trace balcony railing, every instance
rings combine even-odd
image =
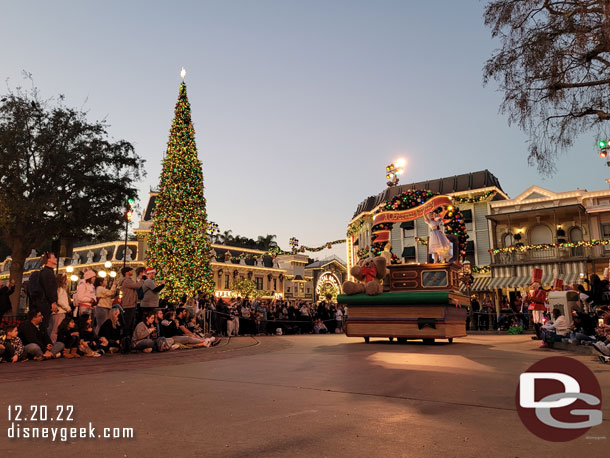
[[[603,247],[588,247],[566,248],[553,247],[553,248],[538,250],[507,252],[492,254],[492,264],[497,265],[510,265],[528,263],[533,263],[556,260],[565,260],[577,258],[583,258],[600,257],[608,254],[608,252],[604,252]]]

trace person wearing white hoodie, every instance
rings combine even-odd
[[[93,312],[93,307],[97,304],[97,299],[94,284],[94,280],[96,277],[96,273],[91,270],[85,271],[83,279],[79,282],[76,293],[79,310],[79,315],[87,314],[91,315]]]

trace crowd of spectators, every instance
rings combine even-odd
[[[312,333],[319,334],[343,332],[345,319],[347,311],[346,307],[325,301],[316,304],[307,301],[274,299],[270,300],[264,300],[259,297],[252,300],[243,298],[223,299],[214,297],[201,299],[198,305],[204,314],[204,318],[219,335],[228,336],[234,335],[305,334]]]
[[[57,259],[53,253],[43,253],[44,268],[30,276],[27,293],[29,305],[26,319],[20,323],[11,322],[0,329],[0,361],[5,362],[59,358],[99,357],[106,354],[136,352],[171,351],[183,348],[211,347],[219,344],[223,336],[282,334],[327,333],[342,333],[347,310],[330,302],[313,303],[298,301],[250,299],[223,299],[202,294],[194,298],[183,297],[180,303],[174,304],[160,298],[159,294],[165,285],[164,281],[156,282],[154,269],[124,267],[121,280],[109,283],[108,278],[97,277],[96,272],[87,270],[78,284],[76,291],[70,298],[66,274],[55,274]],[[0,305],[6,308],[5,300],[15,288],[13,282],[0,290]]]

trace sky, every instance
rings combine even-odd
[[[206,1],[15,1],[0,0],[0,78],[4,84],[0,93],[23,84],[22,71],[30,72],[43,97],[65,94],[68,104],[86,109],[91,120],[106,118],[112,138],[130,141],[145,162],[146,177],[139,183],[141,208],[146,204],[149,190],[157,186],[180,82],[180,68],[184,66],[199,156],[202,161],[209,218],[223,230],[250,237],[274,233],[281,247],[288,250],[288,239],[293,236],[309,247],[345,237],[346,227],[360,201],[385,189],[385,166],[400,156],[409,161],[401,182],[408,183],[488,169],[497,176],[505,192],[513,198],[533,183],[554,191],[605,189],[609,170],[597,154],[594,134],[583,134],[556,163],[557,173],[545,178],[527,164],[527,136],[498,112],[502,96],[494,83],[483,86],[482,67],[499,43],[493,41],[482,19],[485,2],[473,1],[308,0]],[[313,254],[318,259],[334,253],[345,259],[344,245]]]

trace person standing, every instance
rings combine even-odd
[[[36,303],[33,308],[41,312],[43,318],[41,327],[48,330],[52,312],[57,311],[57,294],[58,288],[56,276],[54,270],[56,268],[58,261],[54,253],[46,252],[42,256],[42,260],[44,267],[39,273],[38,278],[40,295],[36,299]],[[32,308],[32,303],[29,307]]]
[[[97,274],[92,270],[86,270],[83,279],[79,281],[76,294],[77,294],[78,310],[80,316],[85,314],[90,315],[93,313],[93,307],[97,304],[97,299],[95,291],[94,282]]]
[[[67,276],[63,273],[57,275],[57,282],[58,286],[57,293],[57,309],[52,313],[52,317],[48,332],[52,342],[57,342],[58,330],[60,325],[71,310],[67,289]]]
[[[541,330],[543,322],[544,313],[546,310],[546,292],[541,287],[540,282],[533,282],[531,285],[531,289],[527,297],[529,304],[528,310],[532,310],[532,321],[533,321],[537,338],[541,340]]]
[[[159,307],[159,293],[165,286],[166,280],[161,280],[158,285],[155,281],[156,270],[150,267],[145,270],[146,279],[144,280],[142,288],[143,292],[143,298],[140,305],[143,312],[149,310],[153,310]]]
[[[124,329],[125,335],[131,337],[135,324],[136,310],[137,292],[139,288],[143,286],[144,281],[141,278],[143,271],[137,280],[133,280],[133,268],[129,267],[125,267],[120,271],[124,278],[120,282],[120,286],[122,293],[121,305],[123,309]]]
[[[108,319],[110,311],[112,307],[112,301],[116,294],[116,282],[109,290],[107,287],[107,278],[97,277],[94,284],[96,296],[98,301],[95,311],[96,324],[95,333],[99,334],[102,324]]]
[[[428,213],[424,214],[424,219],[429,228],[428,252],[433,257],[432,262],[437,263],[446,262],[451,256],[451,243],[444,232],[443,220],[447,212],[445,209],[440,209],[432,214]]]
[[[12,307],[10,301],[10,296],[14,293],[15,289],[15,280],[11,279],[8,283],[0,288],[0,321],[1,321],[5,313],[11,310]]]

